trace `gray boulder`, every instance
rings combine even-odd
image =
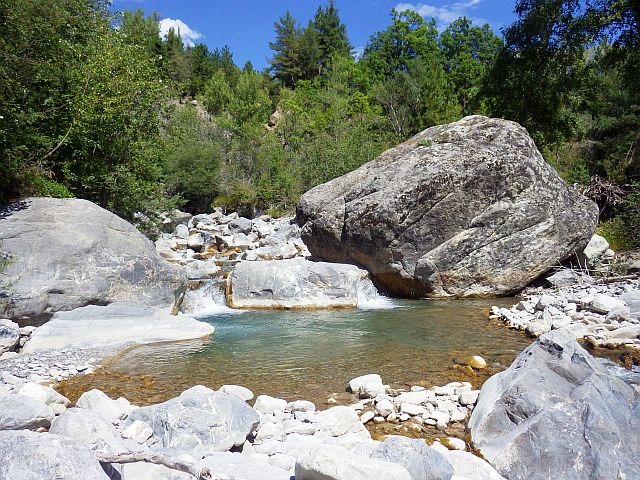
[[[8,300],[0,305],[0,312],[12,318],[24,318],[34,322],[48,320],[55,311],[69,310],[91,304],[109,304],[117,301],[139,303],[156,306],[168,306],[174,302],[174,292],[183,281],[182,274],[158,255],[153,244],[128,222],[88,201],[77,199],[31,198],[9,205],[0,215],[0,248],[11,257],[11,263],[0,275],[0,287]]]
[[[312,189],[302,196],[297,208],[297,223],[302,226],[302,238],[312,254],[328,261],[358,264],[366,268],[377,284],[399,296],[475,296],[507,294],[521,289],[558,262],[583,249],[594,231],[598,216],[596,204],[562,181],[553,168],[546,163],[525,129],[514,122],[471,115],[455,123],[429,128],[354,171]]]
[[[52,421],[49,431],[51,433],[71,438],[80,442],[92,451],[97,451],[116,454],[129,452],[129,450],[120,434],[110,422],[101,415],[92,411],[77,408],[73,408],[66,411]]]
[[[13,480],[105,480],[109,479],[98,462],[88,449],[79,442],[69,438],[49,433],[39,433],[24,431],[14,432],[0,431],[0,479]]]
[[[20,338],[20,332],[19,325],[7,319],[0,319],[0,355],[5,352],[12,350],[19,342]]]
[[[518,356],[507,370],[491,377],[483,386],[477,403],[469,422],[473,443],[485,459],[491,463],[499,473],[508,479],[546,480],[552,471],[553,477],[566,480],[613,478],[636,478],[640,468],[640,436],[630,433],[640,431],[640,392],[615,375],[581,347],[570,333],[561,329],[545,334]]]
[[[410,473],[404,468],[397,464],[374,459],[369,459],[349,452],[341,448],[327,445],[299,459],[295,465],[295,480],[369,480],[373,479],[388,480],[412,480]]]
[[[445,458],[441,453],[430,447],[422,440],[398,436],[389,436],[373,450],[371,458],[382,460],[403,466],[411,475],[411,480],[449,480],[453,473],[453,467]]]
[[[216,392],[203,386],[195,386],[185,391],[178,397],[166,402],[137,409],[130,414],[125,424],[127,426],[137,420],[144,422],[151,426],[158,441],[157,448],[179,454],[187,453],[198,459],[214,451],[226,451],[245,442],[247,436],[259,423],[258,414],[242,400],[236,396],[222,392]]]
[[[0,430],[7,430],[36,429],[42,427],[49,427],[54,417],[54,413],[44,402],[28,396],[19,394],[11,394],[0,397]]]
[[[228,278],[227,289],[227,304],[234,308],[311,308],[356,307],[358,302],[358,288],[361,281],[367,278],[367,272],[351,265],[307,261],[301,258],[294,259],[256,262],[244,261],[239,263]]]
[[[117,344],[132,342],[143,344],[161,342],[205,338],[213,334],[214,329],[210,324],[185,316],[175,316],[163,311],[145,307],[115,303],[107,306],[90,305],[67,312],[58,312],[44,325],[35,330],[23,348],[23,353],[49,349],[59,349],[71,346],[87,346]]]

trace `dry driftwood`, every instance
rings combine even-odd
[[[168,468],[190,474],[199,480],[216,480],[208,468],[204,467],[200,468],[194,463],[180,460],[162,454],[151,452],[132,452],[128,453],[112,454],[100,452],[93,452],[96,458],[103,463],[116,463],[120,464],[127,463],[145,462],[164,466]]]

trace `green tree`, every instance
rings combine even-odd
[[[492,101],[492,114],[514,120],[524,125],[541,145],[550,145],[561,141],[577,133],[577,118],[574,114],[577,100],[575,94],[579,91],[584,67],[584,47],[588,39],[587,31],[581,29],[580,3],[572,0],[519,0],[515,10],[520,19],[504,30],[505,46],[500,52],[488,80],[488,94]]]
[[[286,11],[284,15],[275,23],[276,41],[268,43],[270,47],[274,52],[274,56],[270,59],[271,69],[275,77],[285,85],[291,88],[295,86],[297,80],[301,78],[303,73],[300,55],[300,43],[301,33],[296,21],[289,11]]]
[[[106,29],[89,44],[85,50],[86,60],[71,70],[73,80],[71,92],[71,122],[66,140],[60,150],[61,157],[59,171],[65,182],[76,195],[86,198],[127,218],[131,218],[134,212],[144,209],[146,202],[160,195],[158,160],[159,123],[158,106],[162,101],[164,90],[163,84],[159,81],[159,73],[143,47],[129,45],[115,32]]]
[[[60,148],[65,142],[71,119],[73,67],[82,62],[85,46],[97,34],[103,31],[108,21],[108,15],[102,2],[87,0],[69,0],[62,2],[47,0],[5,0],[0,3],[0,94],[0,162],[2,170],[0,177],[0,203],[24,195],[44,194],[68,196],[69,192],[56,174],[56,165],[60,157]]]
[[[453,82],[458,101],[463,115],[482,112],[482,102],[481,89],[485,76],[492,66],[502,45],[501,39],[494,34],[487,23],[480,27],[474,26],[467,17],[461,17],[450,24],[441,34],[439,40],[439,46],[442,52],[446,72]]]
[[[325,7],[319,6],[315,14],[313,21],[309,27],[317,32],[317,42],[319,53],[319,62],[322,70],[327,67],[332,57],[337,55],[342,57],[350,55],[352,48],[347,35],[346,26],[340,21],[338,9],[336,8],[333,0],[331,0],[328,6]]]
[[[422,55],[426,55],[437,51],[437,31],[434,19],[426,23],[416,11],[408,10],[399,12],[392,8],[391,15],[391,23],[386,30],[373,34],[364,50],[361,62],[374,78],[378,80],[392,76],[396,71],[407,71],[410,60]]]
[[[219,194],[218,181],[220,165],[223,153],[224,134],[219,127],[194,106],[190,105],[179,105],[171,116],[166,127],[167,136],[163,150],[163,163],[164,181],[167,194],[172,197],[180,197],[184,202],[182,208],[193,213],[200,213],[209,211],[212,201]]]

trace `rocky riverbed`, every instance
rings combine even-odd
[[[112,399],[97,389],[85,392],[72,408],[67,399],[49,387],[28,381],[11,383],[11,391],[0,391],[0,478],[27,479],[91,480],[96,479],[174,480],[191,478],[313,480],[408,479],[457,480],[544,479],[553,465],[565,479],[597,478],[631,478],[638,469],[638,436],[626,436],[624,449],[607,449],[611,442],[622,442],[621,424],[634,431],[640,426],[640,374],[629,373],[584,351],[566,328],[545,334],[524,351],[506,371],[491,378],[479,392],[463,381],[430,388],[416,386],[402,391],[388,388],[377,373],[355,378],[344,386],[360,398],[355,404],[334,406],[318,411],[314,403],[304,400],[289,401],[255,393],[239,385],[224,385],[215,390],[198,385],[163,403],[139,407],[122,398]],[[432,426],[443,434],[429,445],[423,440],[394,435],[372,436],[366,425],[386,424],[419,432]],[[464,426],[469,422],[471,437],[447,434],[452,423]],[[599,429],[597,419],[606,419],[611,428]],[[478,447],[491,464],[471,452]],[[473,358],[468,363],[481,367],[482,359]],[[591,385],[587,405],[582,391]],[[584,415],[583,409],[593,409],[593,415]],[[544,443],[530,440],[544,435]]]
[[[522,330],[535,337],[552,330],[563,328],[571,332],[575,338],[583,338],[594,346],[613,348],[622,347],[640,351],[640,278],[633,278],[611,283],[598,283],[597,279],[576,277],[576,284],[559,287],[529,289],[523,292],[523,299],[510,309],[496,307],[492,308],[490,318],[503,320],[509,327]]]
[[[14,382],[12,391],[0,393],[0,445],[4,454],[0,460],[0,478],[50,478],[54,467],[58,479],[186,479],[195,477],[160,465],[140,461],[123,465],[99,460],[111,456],[161,459],[163,464],[191,468],[192,472],[210,471],[214,479],[299,479],[328,478],[357,480],[367,478],[396,479],[424,478],[435,479],[502,479],[489,464],[470,453],[465,440],[444,434],[429,447],[423,440],[391,435],[381,441],[373,439],[365,427],[366,423],[406,425],[415,432],[430,424],[444,431],[450,423],[465,423],[480,393],[472,390],[470,384],[456,383],[434,388],[414,387],[408,391],[390,390],[377,374],[352,379],[349,387],[360,399],[356,404],[332,406],[320,412],[312,402],[301,400],[290,402],[265,395],[254,398],[253,392],[238,385],[224,385],[215,391],[202,386],[193,387],[167,402],[143,407],[132,406],[125,398],[111,399],[97,389],[84,393],[71,408],[67,399],[48,387],[32,382]],[[28,458],[45,443],[49,447],[36,464]],[[22,468],[22,476],[10,476]],[[15,448],[21,448],[22,456],[17,457]]]

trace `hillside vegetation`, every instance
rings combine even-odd
[[[275,21],[270,68],[258,73],[250,63],[238,67],[228,47],[211,50],[203,44],[187,47],[175,30],[160,38],[157,16],[139,11],[114,14],[102,0],[6,0],[0,3],[0,124],[0,203],[31,195],[84,197],[130,220],[137,211],[149,214],[177,206],[192,212],[203,212],[220,205],[249,215],[264,211],[279,213],[292,210],[299,196],[309,188],[345,173],[376,157],[383,150],[430,126],[453,121],[473,113],[516,120],[528,129],[546,158],[568,182],[578,184],[599,203],[604,221],[602,231],[618,249],[640,246],[640,8],[635,0],[519,0],[516,4],[517,21],[498,35],[487,25],[476,25],[462,17],[442,31],[413,11],[392,11],[387,29],[373,33],[363,52],[355,59],[346,29],[333,2],[321,7],[304,27],[286,11]]]

